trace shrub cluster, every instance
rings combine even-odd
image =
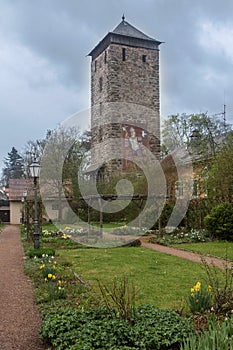
[[[140,306],[135,309],[135,314],[134,325],[116,316],[113,318],[106,308],[90,308],[86,310],[77,310],[79,309],[53,311],[45,316],[41,329],[41,335],[46,339],[58,350],[86,350],[103,349],[107,350],[134,349],[140,349],[144,350],[155,349],[176,349],[193,331],[188,321],[172,311],[159,310],[153,306],[149,305]]]
[[[233,203],[230,203],[226,202],[219,205],[218,205],[211,210],[210,214],[205,217],[205,226],[207,230],[212,236],[214,238],[233,241]]]

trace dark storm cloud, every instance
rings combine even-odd
[[[233,123],[233,102],[232,98],[233,84],[233,52],[227,34],[233,30],[233,2],[229,0],[198,0],[194,2],[187,0],[146,0],[142,1],[126,0],[100,0],[96,1],[62,0],[51,1],[43,0],[36,2],[29,0],[0,0],[0,72],[1,76],[0,85],[1,98],[0,103],[2,114],[1,121],[2,127],[6,132],[2,140],[0,157],[4,157],[13,145],[20,149],[28,140],[43,137],[47,128],[54,128],[70,114],[89,106],[90,96],[90,73],[89,68],[90,58],[86,56],[95,45],[110,31],[120,23],[122,14],[125,13],[126,20],[152,37],[165,42],[161,47],[161,109],[163,118],[172,113],[210,112],[212,114],[222,111],[224,101],[227,105],[227,118]],[[88,121],[79,121],[83,126],[88,127]]]

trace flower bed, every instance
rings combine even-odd
[[[184,316],[173,311],[160,310],[153,305],[143,305],[131,308],[127,294],[121,293],[124,289],[116,287],[107,290],[105,302],[103,307],[104,300],[95,294],[86,282],[72,268],[72,263],[61,259],[58,254],[45,254],[46,245],[40,249],[45,252],[26,260],[25,269],[34,280],[36,291],[36,300],[39,304],[42,318],[41,336],[58,350],[92,350],[97,349],[126,350],[133,349],[152,350],[156,349],[171,350],[179,350],[184,343],[185,350],[193,350],[187,339],[193,339],[192,344],[196,343],[198,336],[192,324],[202,332],[204,327],[208,332],[209,318],[214,319],[222,324],[222,317],[227,318],[232,321],[231,311],[232,299],[230,279],[228,277],[228,285],[222,288],[228,292],[223,295],[217,286],[221,286],[220,280],[210,286],[197,282],[186,295],[189,307],[189,313]],[[62,245],[72,239],[45,234],[41,240],[50,238],[50,245],[53,239],[58,240]],[[109,304],[108,295],[112,296],[118,306],[114,308]],[[130,317],[123,317],[124,313],[125,307],[130,309]],[[227,309],[222,307],[223,296],[227,302]],[[227,335],[229,339],[233,336],[229,327]],[[207,276],[211,277],[211,272],[207,271]],[[233,271],[228,271],[229,277]],[[216,308],[217,302],[221,308]],[[192,314],[191,322],[189,317],[191,312]],[[83,254],[81,249],[79,254]],[[196,323],[192,322],[195,318]]]
[[[156,234],[153,236],[149,238],[149,242],[152,243],[156,243],[164,245],[168,245],[185,243],[200,242],[204,242],[211,241],[211,240],[207,233],[204,229],[192,229],[189,231],[185,231],[185,229],[178,229],[173,233],[168,234],[166,233],[160,234]]]

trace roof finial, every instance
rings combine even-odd
[[[125,20],[125,16],[123,12],[122,20],[124,23]]]

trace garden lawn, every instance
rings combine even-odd
[[[208,242],[188,243],[179,244],[171,245],[174,247],[179,249],[179,248],[190,251],[200,253],[206,255],[210,255],[215,257],[219,257],[225,259],[227,256],[227,259],[233,261],[233,242],[225,242],[216,241],[212,242]]]
[[[51,223],[43,223],[42,228],[42,230],[52,230],[56,231],[59,229],[56,227],[57,226]]]
[[[198,281],[204,281],[205,273],[201,264],[191,262],[187,260],[139,247],[120,247],[122,248],[104,249],[86,249],[64,250],[57,250],[58,261],[60,257],[72,263],[73,270],[84,280],[90,284],[97,293],[99,293],[98,280],[103,284],[109,285],[116,278],[120,278],[127,277],[135,286],[137,291],[136,304],[152,304],[160,308],[179,308],[184,305],[184,299],[189,295],[191,287]]]
[[[103,223],[103,227],[104,229],[113,228],[117,228],[125,226],[127,224],[124,222],[110,222],[108,223]],[[99,227],[99,222],[91,222],[91,225],[96,226],[98,229]]]

